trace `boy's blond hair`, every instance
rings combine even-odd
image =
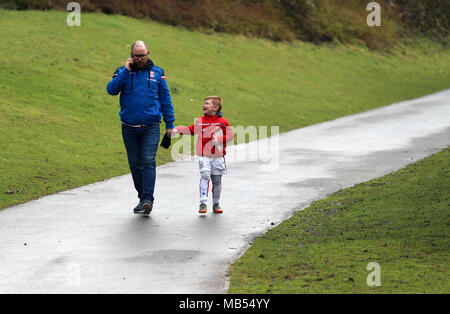
[[[218,114],[222,109],[223,101],[221,97],[219,96],[212,95],[205,98],[204,101],[211,99],[213,104],[214,105],[219,107],[217,111]]]

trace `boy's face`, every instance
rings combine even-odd
[[[203,107],[204,115],[208,115],[211,116],[216,114],[218,109],[218,106],[217,106],[212,103],[212,99],[208,99],[204,101]]]

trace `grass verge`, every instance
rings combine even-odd
[[[201,115],[202,101],[206,95],[218,94],[224,98],[224,114],[233,126],[279,126],[282,132],[428,94],[450,87],[450,51],[424,39],[408,46],[400,46],[389,52],[375,52],[361,46],[325,45],[320,46],[299,42],[289,44],[222,34],[207,35],[156,23],[126,17],[82,12],[80,27],[68,27],[66,23],[67,13],[54,11],[0,11],[0,146],[0,209],[45,195],[128,173],[128,166],[120,132],[118,98],[107,95],[105,87],[115,69],[124,64],[133,41],[141,39],[150,44],[150,55],[156,64],[164,68],[175,106],[177,125],[192,124],[194,117]],[[156,164],[161,164],[171,160],[170,151],[159,149]]]
[[[442,152],[408,166],[392,174],[340,191],[325,199],[318,201],[254,241],[250,249],[231,268],[231,285],[228,293],[450,293],[449,229],[450,225],[450,148]],[[379,263],[381,270],[381,286],[368,287],[366,280],[371,271],[365,268],[372,262]]]

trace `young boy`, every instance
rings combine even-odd
[[[212,182],[213,208],[213,213],[221,213],[223,212],[219,204],[222,187],[222,177],[227,171],[225,162],[226,148],[226,143],[233,140],[233,132],[227,120],[222,117],[221,111],[223,103],[221,97],[217,96],[209,96],[204,99],[203,109],[204,116],[196,119],[194,125],[188,126],[178,126],[172,130],[172,136],[176,134],[191,135],[198,134],[198,140],[196,146],[196,153],[199,158],[199,165],[201,178],[200,181],[200,200],[199,213],[203,214],[207,212],[207,203],[209,184],[210,178]]]

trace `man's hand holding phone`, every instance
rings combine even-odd
[[[133,65],[134,61],[132,57],[130,56],[127,60],[125,64],[126,69],[129,71],[131,71],[132,63]]]

